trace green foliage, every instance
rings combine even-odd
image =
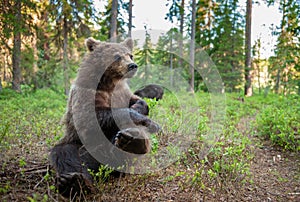
[[[49,201],[49,198],[47,194],[42,195],[42,196],[38,194],[33,194],[33,195],[32,197],[28,197],[26,198],[30,201],[28,202],[45,202]]]
[[[255,125],[260,136],[271,140],[274,144],[279,146],[285,149],[295,151],[300,151],[300,137],[299,133],[300,129],[300,115],[299,96],[290,96],[288,97],[279,97],[279,99],[274,101],[271,105],[265,107],[260,113],[257,118]]]
[[[100,26],[100,30],[95,32],[95,34],[96,38],[101,40],[104,41],[108,41],[106,40],[110,39],[110,35],[109,30],[111,26],[110,24],[111,22],[111,17],[112,1],[110,0],[108,0],[104,11],[100,11],[100,13],[99,13],[101,17],[97,20],[97,22]],[[128,10],[129,2],[125,2],[120,0],[118,0],[118,8],[117,27],[117,32],[119,35],[123,35],[125,32],[125,28],[123,27],[127,26],[128,23],[125,18],[126,14],[126,13]]]
[[[106,184],[110,177],[110,176],[114,171],[113,169],[106,165],[100,165],[98,171],[96,171],[88,170],[91,175],[93,178],[97,188],[101,193],[105,187],[105,182]]]
[[[278,36],[277,43],[275,50],[275,56],[269,58],[270,66],[269,70],[271,77],[275,84],[274,89],[276,93],[282,93],[286,94],[295,93],[299,93],[300,74],[299,72],[300,68],[299,61],[300,57],[299,52],[299,44],[300,30],[299,28],[300,6],[299,2],[291,0],[279,0],[279,9],[282,14],[281,22],[280,26],[273,29],[273,35]],[[273,4],[275,1],[269,0],[269,4]]]
[[[196,187],[202,190],[219,190],[229,186],[242,186],[246,183],[251,181],[250,164],[253,157],[252,149],[253,143],[250,134],[256,132],[261,136],[269,139],[275,144],[289,150],[299,151],[299,128],[300,110],[298,104],[299,96],[290,96],[284,97],[272,94],[265,97],[261,95],[255,95],[251,97],[245,97],[243,102],[240,95],[236,93],[226,94],[226,112],[224,116],[223,128],[216,134],[217,138],[212,142],[207,142],[206,136],[213,130],[211,123],[211,112],[212,106],[210,94],[198,92],[194,95],[181,92],[173,93],[166,91],[162,100],[145,99],[150,108],[150,118],[158,122],[164,131],[160,134],[154,134],[150,136],[152,144],[152,150],[150,154],[153,159],[150,165],[156,168],[161,162],[158,157],[166,156],[175,160],[174,165],[167,169],[174,169],[173,175],[170,173],[159,180],[162,184],[177,183],[180,190],[189,187]],[[49,89],[32,91],[32,90],[25,91],[21,94],[5,88],[0,94],[0,108],[2,112],[0,121],[4,124],[0,125],[0,150],[5,153],[9,160],[3,159],[2,169],[6,169],[11,161],[15,161],[15,165],[19,167],[22,178],[27,174],[23,172],[31,162],[26,154],[33,154],[40,155],[40,144],[48,149],[56,143],[62,134],[60,120],[65,110],[66,99],[63,93],[59,94]],[[103,165],[96,171],[91,173],[95,180],[96,186],[100,193],[104,193],[109,188],[113,182],[110,177],[114,171],[108,167]],[[28,201],[47,201],[49,196],[44,192],[27,195]],[[8,194],[12,188],[11,182],[1,182],[0,194]],[[52,182],[51,174],[47,173],[43,178],[44,182]],[[24,153],[14,156],[16,149],[21,148]],[[47,189],[54,191],[55,187],[51,184]],[[149,175],[142,175],[146,180]],[[46,156],[38,157],[47,159]]]
[[[244,56],[244,42],[244,26],[243,17],[240,12],[237,0],[232,0],[228,1],[220,1],[220,5],[215,12],[215,27],[213,31],[216,36],[213,40],[213,49],[211,52],[212,58],[216,65],[220,73],[225,85],[227,91],[234,92],[238,89],[242,88],[243,74],[242,75]]]
[[[41,141],[45,141],[49,144],[52,145],[62,134],[61,124],[59,124],[61,118],[65,110],[66,101],[64,95],[60,95],[49,89],[41,89],[34,92],[28,92],[21,94],[16,93],[9,89],[4,89],[0,94],[0,104],[1,114],[0,119],[1,123],[0,130],[0,150],[11,148],[11,145],[21,145],[25,143],[29,145]],[[20,162],[20,166],[27,163],[21,159]]]

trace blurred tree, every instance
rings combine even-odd
[[[212,27],[212,23],[214,20],[214,12],[218,6],[213,0],[199,0],[197,4],[198,5],[198,9],[196,13],[196,39],[195,39],[197,44],[210,54],[210,50],[212,46],[213,41],[212,41],[214,34],[214,30],[212,30],[213,26]]]
[[[21,0],[16,0],[15,3],[14,8],[15,22],[13,32],[13,49],[12,56],[13,74],[12,89],[18,92],[21,92],[21,85],[20,87],[21,81],[21,28],[22,30],[21,26],[22,24],[17,23],[22,21],[21,20],[22,16],[21,11],[22,7]]]
[[[254,75],[258,76],[257,77],[257,82],[259,93],[260,95],[261,93],[262,84],[261,77],[261,73],[264,73],[262,69],[261,68],[262,59],[261,56],[261,38],[260,38],[255,41],[252,51],[253,53],[253,62],[252,60],[253,67],[253,71],[255,71]],[[262,82],[266,82],[266,78],[262,78],[265,80]]]
[[[146,84],[149,76],[149,69],[153,63],[153,49],[151,41],[151,37],[149,33],[146,25],[144,26],[145,30],[145,41],[142,49],[141,50],[137,50],[135,60],[137,63],[139,67],[144,67],[144,71],[142,73],[140,70],[139,75],[140,73],[139,78],[143,78],[144,84]]]
[[[49,7],[49,16],[50,20],[54,22],[54,33],[55,31],[54,39],[56,42],[57,47],[61,48],[63,53],[63,60],[64,84],[65,94],[68,95],[69,93],[70,84],[69,69],[68,70],[69,62],[68,55],[70,39],[74,39],[79,33],[90,33],[88,27],[91,23],[90,19],[95,19],[95,12],[92,0],[84,0],[80,1],[74,0],[50,0]]]
[[[196,1],[194,0],[192,0],[192,5],[191,3],[192,10],[191,27],[191,31],[190,48],[190,56],[189,60],[190,66],[189,70],[190,74],[190,78],[189,83],[190,87],[189,91],[192,93],[194,93],[194,73],[195,67],[194,69],[195,61],[195,27],[196,9]]]
[[[285,94],[292,92],[297,92],[296,88],[300,88],[300,49],[300,4],[298,1],[288,0],[279,0],[279,9],[282,14],[280,28],[274,31],[273,34],[278,36],[277,44],[275,51],[275,57],[270,58],[270,62],[271,66],[270,70],[273,77],[275,81],[275,86],[274,88],[276,93],[280,93],[280,89],[282,86],[282,92]],[[269,6],[276,2],[273,0],[268,0]]]
[[[105,41],[111,38],[111,33],[112,11],[112,5],[113,1],[112,0],[108,0],[106,5],[105,8],[104,12],[101,13],[101,21],[100,19],[98,23],[100,26],[100,31],[98,35],[96,32],[96,38],[101,39],[99,40]],[[121,0],[118,0],[117,9],[117,15],[116,21],[117,19],[116,30],[116,36],[118,36],[118,38],[123,37],[125,38],[124,34],[126,33],[125,28],[127,26],[128,28],[129,24],[129,2],[125,2]],[[127,21],[126,14],[128,14],[128,23]]]
[[[247,0],[246,20],[245,42],[245,84],[244,92],[245,96],[252,96],[252,88],[251,65],[252,64],[251,59],[251,31],[252,13],[252,0]]]
[[[212,46],[211,53],[210,55],[217,66],[225,85],[227,91],[231,91],[241,90],[243,87],[243,81],[244,77],[243,74],[244,68],[242,68],[244,63],[244,17],[241,13],[238,0],[233,0],[219,1],[216,2],[217,6],[214,13],[215,13],[214,27],[212,29],[213,34],[214,34]]]
[[[111,12],[111,16],[110,21],[111,19],[110,26],[110,35],[109,37],[111,42],[116,42],[117,36],[117,26],[118,10],[118,0],[112,0]]]
[[[213,28],[214,16],[214,12],[217,8],[217,4],[212,0],[200,0],[196,3],[198,8],[196,12],[196,27],[195,38],[196,48],[196,52],[206,51],[209,56],[211,54],[211,50],[213,46],[213,40],[214,32]],[[206,91],[207,89],[204,85],[202,75],[200,75],[198,71],[195,71],[195,89],[196,91],[200,89]],[[203,61],[200,60],[196,58],[195,63],[196,66],[200,67]]]
[[[184,32],[185,12],[184,13],[185,7],[185,0],[168,0],[166,5],[168,6],[170,5],[169,11],[166,15],[165,19],[169,20],[170,22],[174,23],[174,20],[175,18],[178,23],[179,21],[179,33],[177,32],[173,33],[175,34],[173,35],[172,36],[171,44],[174,38],[178,43],[178,53],[179,57],[178,62],[178,66],[182,67],[183,63],[183,44]],[[170,61],[170,64],[172,64],[172,61]]]
[[[11,55],[12,65],[11,71],[12,73],[12,88],[16,91],[21,92],[22,72],[21,54],[22,42],[22,36],[28,36],[33,34],[34,26],[34,22],[32,13],[36,10],[36,6],[35,1],[29,0],[9,0],[1,2],[0,7],[0,41],[0,45],[5,49],[4,53]],[[7,66],[7,62],[4,66],[4,75],[6,76],[7,72],[5,66]],[[6,58],[4,58],[8,63],[9,59]]]
[[[132,38],[130,37],[132,37],[131,32],[132,34],[132,6],[133,8],[132,0],[129,0],[128,11],[128,37]]]

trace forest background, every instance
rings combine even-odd
[[[146,24],[140,33],[141,37],[136,37],[132,18],[139,18],[133,11],[135,0],[102,0],[95,2],[91,0],[0,0],[0,136],[0,201],[64,201],[55,188],[55,175],[49,167],[48,152],[59,140],[63,135],[63,128],[60,121],[65,111],[67,95],[80,63],[86,51],[84,40],[90,36],[102,41],[120,41],[131,36],[135,41],[134,56],[139,68],[138,74],[129,84],[139,87],[150,82],[162,84],[168,87],[162,100],[158,101],[147,99],[150,110],[150,117],[160,123],[164,131],[164,135],[151,137],[153,155],[164,149],[177,158],[169,167],[156,172],[139,175],[126,175],[117,179],[109,177],[110,171],[105,167],[99,168],[99,173],[94,173],[97,191],[94,195],[84,196],[78,200],[94,201],[201,201],[300,201],[300,132],[300,108],[299,104],[300,84],[300,0],[264,0],[260,1],[216,0],[164,0],[167,12],[160,19],[173,25],[163,33],[154,33],[150,26]],[[265,58],[264,36],[252,41],[251,31],[253,24],[252,5],[278,6],[279,24],[270,27],[271,35],[275,38],[274,53]],[[217,118],[215,112],[222,114],[222,128],[216,134],[216,140],[209,146],[207,156],[202,155],[205,145],[205,140],[214,129],[211,124]],[[210,76],[216,70],[221,75],[221,88],[212,88],[214,81]],[[190,145],[181,152],[181,140],[192,134]],[[221,98],[227,98],[222,100],[214,100],[214,89]],[[179,78],[187,82],[183,89]],[[183,100],[190,104],[181,106]],[[203,68],[207,63],[209,68]]]
[[[137,63],[141,66],[150,64],[161,65],[170,69],[183,68],[187,79],[192,80],[194,77],[193,87],[195,91],[205,90],[205,86],[200,75],[195,72],[177,56],[171,57],[170,48],[189,54],[189,45],[181,47],[182,40],[191,40],[197,44],[195,52],[199,49],[204,50],[213,61],[222,77],[227,92],[243,92],[246,85],[259,92],[266,92],[271,91],[284,94],[299,93],[299,1],[282,0],[276,2],[271,0],[254,2],[248,0],[248,19],[251,19],[251,8],[253,3],[266,4],[271,7],[275,2],[278,6],[281,17],[280,25],[271,27],[272,33],[277,39],[273,56],[266,58],[261,57],[263,49],[261,37],[257,39],[253,45],[246,41],[251,41],[251,31],[247,32],[246,26],[251,27],[251,21],[247,20],[247,7],[236,0],[220,1],[195,1],[194,23],[192,17],[192,2],[171,0],[165,2],[170,11],[162,17],[162,21],[167,20],[174,24],[171,29],[159,37],[158,43],[152,42],[149,28],[145,25],[145,40],[142,47],[136,49],[138,59]],[[1,25],[0,36],[1,56],[0,77],[2,86],[11,88],[21,92],[22,88],[35,89],[49,87],[58,91],[67,93],[71,82],[85,49],[84,44],[84,39],[90,36],[100,40],[108,40],[115,36],[123,39],[132,34],[132,17],[139,18],[132,13],[132,1],[99,1],[97,7],[106,8],[102,10],[96,9],[93,1],[58,1],[54,0],[46,1],[14,1],[4,0],[1,4]],[[162,53],[156,50],[170,50]],[[194,24],[194,36],[192,36],[193,24]],[[175,38],[180,35],[183,39]]]

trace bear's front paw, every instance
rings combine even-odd
[[[149,120],[148,118],[143,120],[138,124],[144,126],[147,128],[147,129],[149,133],[158,133],[162,132],[162,130],[160,126],[158,126],[160,125],[150,119]]]
[[[82,194],[84,194],[94,192],[94,189],[91,180],[86,177],[81,173],[75,172],[72,173],[62,174],[57,177],[56,180],[58,190],[61,195],[68,198],[73,198]]]
[[[153,121],[151,121],[151,122],[147,127],[149,132],[152,133],[162,133],[162,127],[161,129],[160,125]]]
[[[149,108],[147,104],[144,100],[136,100],[138,101],[129,108],[133,109],[139,113],[147,116],[148,114],[149,116]]]
[[[114,145],[127,152],[131,153],[140,154],[144,154],[149,152],[150,150],[150,142],[146,135],[141,131],[138,129],[134,128],[130,128],[118,132],[114,140]]]

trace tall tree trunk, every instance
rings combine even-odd
[[[190,87],[189,91],[192,93],[194,93],[194,72],[195,54],[195,27],[196,9],[196,1],[194,0],[192,0],[192,15],[191,28],[191,32],[190,49],[190,65],[189,69],[190,75]]]
[[[68,95],[69,93],[69,80],[68,63],[68,29],[67,18],[68,17],[64,16],[63,23],[63,63],[64,81],[64,87],[65,95]]]
[[[280,77],[281,71],[279,66],[278,68],[276,77],[275,86],[275,92],[277,95],[279,91],[280,81]]]
[[[128,28],[128,37],[130,37],[131,39],[132,35],[132,6],[133,8],[132,0],[129,0],[129,4],[128,13],[129,17]]]
[[[260,69],[261,69],[260,66],[260,58],[259,61],[257,65],[257,76],[258,82],[259,94],[261,94],[261,84]]]
[[[183,35],[184,29],[183,31],[184,27],[184,9],[185,1],[183,0],[181,2],[180,22],[180,31],[178,43],[179,47],[179,55],[180,57],[178,63],[179,67],[181,68],[183,64]]]
[[[245,85],[244,94],[247,96],[252,96],[252,87],[251,68],[251,30],[252,12],[252,0],[247,0],[246,20],[246,24],[245,41],[246,46],[245,53]]]
[[[14,30],[13,47],[12,58],[13,72],[12,89],[18,92],[21,92],[21,46],[21,24],[20,26],[21,20],[21,0],[16,0],[15,7],[15,21],[16,19]]]
[[[277,94],[279,93],[280,83],[282,79],[281,78],[281,74],[283,70],[284,63],[283,61],[279,61],[278,64],[279,64],[278,66],[275,84],[275,93]],[[282,36],[286,35],[285,25],[286,23],[286,0],[284,0],[281,2],[282,6],[282,12],[281,27],[281,32],[279,38]],[[285,50],[283,50],[284,43],[281,38],[279,41],[279,44],[277,45],[279,49],[279,54],[282,54],[282,52],[285,52]],[[283,54],[284,56],[285,57],[286,55],[287,54]],[[282,58],[282,55],[281,56]]]
[[[109,35],[110,39],[111,42],[116,42],[117,40],[117,24],[118,8],[118,0],[112,0],[111,17],[111,18],[110,37]]]
[[[170,85],[173,86],[173,29],[172,29],[170,41]],[[182,59],[180,56],[179,61]],[[180,66],[179,67],[181,68],[181,65],[179,64]],[[179,37],[181,37],[180,35]]]

